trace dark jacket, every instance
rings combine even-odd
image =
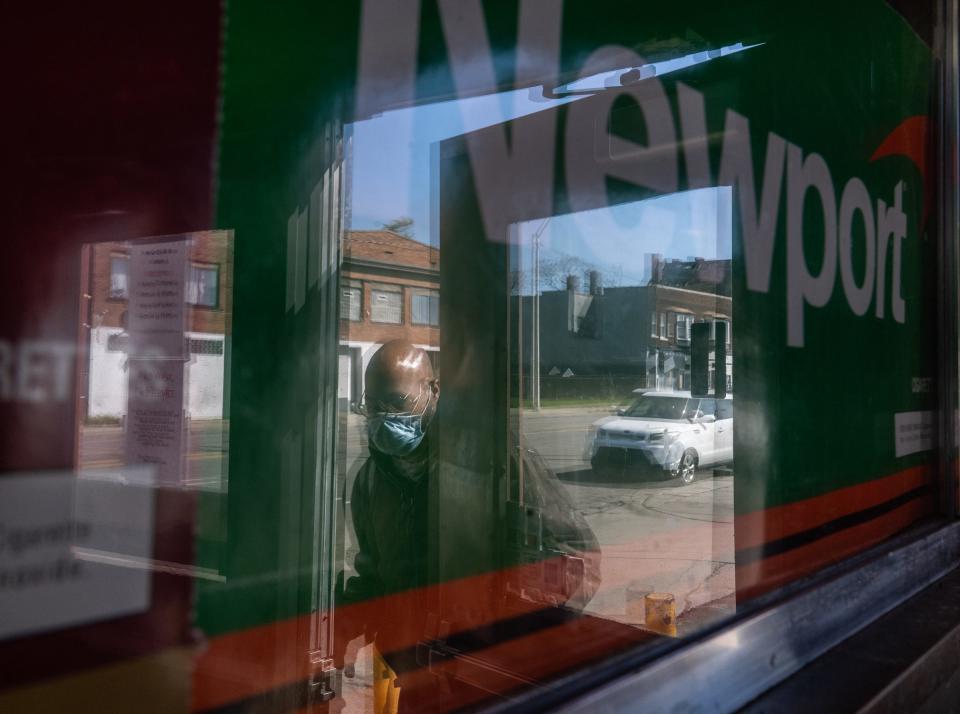
[[[428,581],[429,530],[428,495],[429,482],[439,469],[426,458],[429,452],[426,440],[414,455],[420,461],[401,471],[392,459],[373,449],[357,475],[351,495],[351,511],[358,549],[354,564],[356,575],[347,580],[341,604],[356,603],[423,587]],[[595,593],[600,581],[598,543],[592,531],[575,507],[562,484],[535,451],[514,454],[513,469],[522,461],[524,473],[524,512],[536,513],[538,542],[533,544],[519,542],[507,543],[505,568],[524,574],[520,581],[505,585],[515,597],[543,598],[539,606],[565,605],[580,610]],[[394,613],[378,613],[371,621],[351,623],[355,633],[365,632],[367,639],[411,643],[423,638],[427,613],[425,606]],[[547,585],[536,576],[538,569],[509,567],[531,562],[524,546],[529,546],[544,558],[564,563],[565,578],[548,578],[554,585]],[[399,653],[381,645],[386,660],[399,674],[417,667],[414,648]],[[378,637],[377,628],[391,629],[387,637]],[[363,613],[375,613],[376,607],[356,610]]]
[[[399,472],[391,459],[371,448],[371,454],[358,473],[353,486],[351,498],[351,512],[358,548],[354,564],[356,575],[347,580],[343,602],[353,603],[422,586],[427,582],[428,522],[427,506],[428,464],[424,459],[422,472],[413,476]]]

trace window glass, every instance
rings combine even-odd
[[[10,58],[32,57],[42,36],[44,62],[12,62],[17,100],[1,117],[7,181],[0,323],[0,662],[9,663],[0,711],[73,711],[79,675],[103,711],[260,711],[472,711],[491,705],[549,709],[624,656],[635,663],[769,605],[786,589],[942,514],[940,465],[955,460],[945,408],[953,412],[956,345],[948,344],[953,258],[942,221],[950,205],[938,83],[954,79],[932,1],[657,3],[465,0],[260,3],[123,3],[91,20],[83,6],[50,14],[23,2],[4,44]],[[733,637],[720,648],[734,662],[755,644]],[[693,691],[682,677],[667,687]]]
[[[353,321],[361,321],[362,299],[362,288],[358,286],[348,286],[343,289],[341,293],[341,318]]]
[[[435,326],[439,324],[439,293],[435,290],[430,292],[414,292],[411,298],[412,323],[419,325],[428,325]]]
[[[219,271],[218,266],[198,265],[191,265],[189,272],[189,277],[187,285],[187,301],[194,305],[209,307],[216,307],[218,303]]]
[[[110,261],[110,282],[109,297],[117,299],[127,298],[128,262],[127,256],[111,256]]]
[[[402,292],[383,288],[371,288],[371,318],[373,322],[400,324],[402,320]]]
[[[384,364],[429,362],[416,387],[395,387],[403,396],[435,389],[429,407],[409,406],[413,430],[385,426],[379,418],[347,413],[341,472],[350,500],[342,602],[350,607],[388,579],[387,593],[414,592],[433,577],[442,584],[433,602],[409,614],[415,630],[444,619],[463,636],[447,646],[457,664],[538,678],[495,654],[534,632],[521,628],[493,644],[477,633],[490,624],[553,607],[649,637],[685,636],[734,613],[753,598],[843,555],[817,544],[782,557],[766,556],[767,542],[821,522],[773,522],[779,512],[852,485],[833,450],[828,403],[851,385],[833,369],[814,383],[784,377],[835,364],[838,339],[852,352],[861,349],[850,331],[924,331],[919,322],[897,322],[892,286],[895,242],[901,249],[898,295],[915,302],[921,243],[887,239],[882,320],[876,322],[877,250],[864,243],[878,232],[877,199],[909,216],[918,195],[895,191],[898,182],[920,187],[910,170],[868,160],[879,150],[862,133],[830,121],[800,122],[825,80],[845,76],[868,107],[883,94],[904,111],[884,119],[835,99],[831,106],[885,137],[908,117],[927,112],[929,55],[915,43],[917,97],[871,84],[865,70],[879,59],[869,42],[858,44],[841,68],[822,59],[823,77],[815,81],[795,65],[798,27],[822,30],[811,8],[792,8],[786,25],[774,9],[753,15],[746,30],[703,5],[696,22],[707,34],[676,31],[685,21],[664,9],[662,32],[676,40],[666,45],[619,35],[608,22],[581,45],[572,21],[586,15],[562,4],[562,73],[540,98],[512,74],[496,84],[454,55],[436,63],[417,53],[413,94],[389,103],[361,86],[366,108],[350,126],[346,279],[366,274],[409,292],[409,318],[377,288],[370,293],[375,336],[358,325],[343,325],[340,344],[358,349],[355,372],[379,390]],[[387,537],[367,489],[379,468],[431,483],[407,527],[421,529],[414,569],[404,572],[368,557]],[[908,468],[891,451],[870,468],[878,480]],[[747,370],[737,401],[747,430],[734,430],[731,395],[737,370]],[[893,428],[894,414],[916,408],[891,398],[874,416]],[[454,43],[482,34],[445,35],[455,25],[441,8],[438,37]],[[500,33],[486,13],[467,13],[460,21]],[[469,582],[477,597],[466,603],[447,590]],[[657,618],[651,593],[663,594],[670,624]],[[860,11],[891,18],[889,7],[864,4]],[[798,253],[810,274],[790,279]],[[540,674],[565,670],[547,655]],[[472,677],[464,674],[452,688],[464,696]],[[396,672],[403,657],[386,651],[386,663]],[[384,174],[398,178],[389,194],[380,188]],[[888,70],[899,76],[907,71],[891,58]],[[733,319],[743,340],[730,340]],[[846,28],[858,13],[844,10]],[[636,518],[640,504],[654,515]],[[850,539],[847,552],[866,547]],[[497,572],[497,587],[482,578]]]

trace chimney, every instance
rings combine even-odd
[[[663,255],[658,253],[650,254],[650,282],[655,284],[662,282],[663,268]]]
[[[574,293],[579,292],[579,284],[580,282],[578,277],[574,275],[568,275],[566,279],[566,286],[568,291]]]
[[[595,270],[591,270],[589,273],[589,293],[592,295],[603,295],[603,290],[600,271]]]

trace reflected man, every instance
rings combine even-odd
[[[365,392],[361,412],[366,418],[369,455],[356,476],[351,495],[351,512],[358,550],[354,563],[356,575],[347,580],[335,619],[337,633],[335,649],[337,664],[342,665],[347,642],[363,634],[366,641],[376,641],[386,663],[397,673],[401,687],[400,706],[403,711],[428,704],[437,694],[436,683],[417,661],[417,643],[424,639],[427,614],[425,586],[429,584],[428,557],[431,534],[428,528],[428,487],[438,471],[431,446],[437,435],[435,420],[441,387],[426,352],[403,339],[385,343],[372,358],[365,373]],[[527,479],[527,503],[537,503],[544,515],[545,540],[557,552],[569,554],[584,565],[577,569],[576,582],[542,604],[584,606],[599,585],[599,546],[592,532],[540,458],[532,452],[513,455],[514,465],[521,458],[528,473],[540,472]],[[405,592],[417,594],[413,599],[403,598],[401,608],[386,596]],[[466,509],[478,504],[462,504]]]

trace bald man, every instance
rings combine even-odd
[[[400,711],[430,711],[438,694],[436,677],[417,660],[415,644],[425,636],[426,604],[410,606],[421,601],[405,599],[401,611],[391,611],[388,595],[418,590],[428,583],[427,558],[429,545],[428,484],[437,466],[431,458],[431,426],[440,394],[439,384],[426,352],[402,339],[384,344],[370,361],[365,374],[365,394],[361,412],[365,415],[370,455],[358,473],[352,490],[351,511],[358,549],[354,564],[356,575],[347,580],[335,618],[336,628],[335,660],[341,666],[346,642],[362,634],[367,641],[375,640],[387,663],[401,677]],[[524,485],[526,503],[538,506],[542,520],[543,549],[551,550],[557,557],[568,556],[581,564],[570,586],[550,602],[579,609],[592,597],[599,583],[599,547],[596,538],[553,473],[536,453],[525,449],[512,456],[514,472],[522,461],[526,479]],[[457,478],[454,466],[445,470],[446,477]],[[548,587],[538,582],[538,591]],[[460,504],[463,509],[477,504]],[[465,477],[476,478],[475,471]]]
[[[427,428],[436,410],[439,388],[432,366],[425,351],[404,340],[394,340],[383,345],[370,361],[365,376],[365,405],[371,456],[388,456],[385,465],[399,467],[410,477],[416,479],[423,476],[421,469],[426,463],[426,448],[421,448]]]
[[[354,482],[351,498],[351,512],[358,549],[354,562],[356,575],[346,580],[341,605],[368,603],[357,607],[340,608],[335,619],[337,629],[336,658],[341,661],[347,641],[363,634],[367,640],[416,642],[423,633],[423,612],[382,613],[378,609],[376,598],[421,587],[427,582],[428,516],[427,482],[430,468],[428,431],[439,399],[439,384],[426,352],[405,340],[386,342],[373,356],[365,372],[365,392],[361,410],[366,418],[369,453]],[[390,653],[387,657],[390,666],[400,674],[418,668],[412,651]]]

